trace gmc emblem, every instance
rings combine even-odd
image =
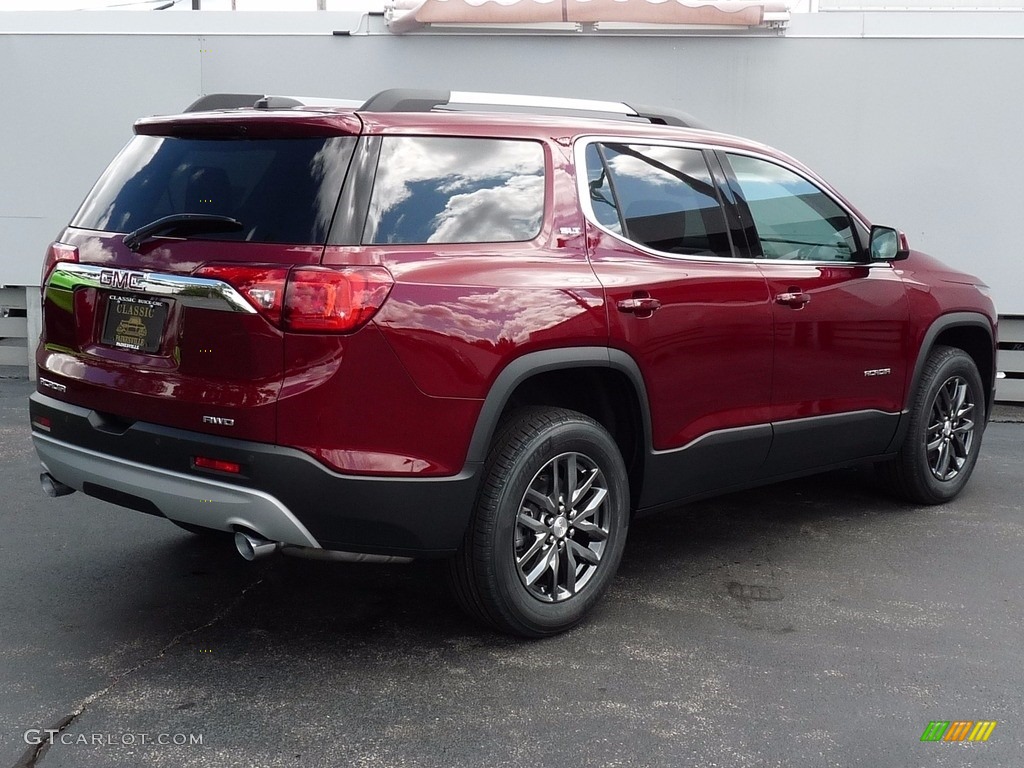
[[[144,273],[110,269],[103,269],[100,274],[100,281],[101,285],[118,289],[144,291],[145,289],[146,276]]]

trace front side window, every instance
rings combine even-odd
[[[679,147],[608,142],[589,145],[586,156],[590,206],[598,222],[613,232],[653,250],[676,255],[717,256],[727,257],[732,255],[724,214],[703,154],[700,150]]]
[[[163,217],[183,213],[213,214],[235,218],[243,224],[241,230],[202,235],[203,239],[242,240],[271,243],[323,244],[335,209],[355,143],[354,137],[321,138],[239,139],[187,138],[137,135],[106,170],[72,221],[72,226],[117,233],[129,232]]]
[[[544,151],[540,143],[528,141],[475,138],[391,136],[383,138],[363,239],[366,244],[484,243],[528,241],[539,235],[544,210]]]
[[[857,258],[858,248],[850,217],[832,198],[798,174],[771,162],[743,155],[729,155],[728,159],[756,228],[764,257],[770,259],[850,262]]]

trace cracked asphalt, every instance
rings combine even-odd
[[[0,380],[0,768],[108,766],[736,766],[1019,766],[1024,749],[1024,525],[1021,481],[1024,423],[993,423],[985,437],[982,462],[963,497],[941,508],[913,508],[887,499],[866,472],[846,471],[710,500],[634,523],[619,577],[591,619],[572,633],[542,642],[514,641],[479,628],[460,614],[444,590],[437,565],[355,566],[276,558],[247,564],[227,542],[205,542],[162,521],[75,494],[55,501],[42,496],[27,424],[28,381]],[[985,744],[923,743],[920,735],[933,720],[993,720],[999,723]],[[47,745],[43,728],[64,729]]]

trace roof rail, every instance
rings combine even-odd
[[[651,123],[703,129],[704,125],[686,113],[674,110],[643,106],[634,106],[621,102],[497,93],[407,89],[388,89],[374,95],[362,105],[361,111],[386,112],[426,112],[438,109],[455,109],[454,105],[469,106],[511,107],[545,113],[562,111],[600,113],[604,118],[645,120]]]

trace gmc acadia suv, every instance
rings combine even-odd
[[[944,503],[962,491],[977,461],[994,388],[996,316],[983,283],[908,248],[898,231],[874,225],[804,165],[760,144],[694,127],[686,117],[623,104],[441,92],[384,91],[361,105],[221,94],[203,98],[182,115],[143,119],[46,256],[43,273],[44,321],[30,420],[48,494],[83,493],[167,519],[195,533],[233,532],[240,552],[250,558],[275,550],[351,561],[446,557],[455,594],[467,611],[502,631],[540,637],[573,627],[600,597],[617,571],[631,516],[713,494],[857,463],[876,462],[897,493],[917,504]]]

